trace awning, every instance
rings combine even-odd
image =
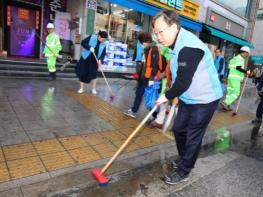
[[[124,7],[132,9],[140,12],[151,16],[155,16],[160,10],[160,8],[155,7],[137,0],[104,0],[110,3],[112,3],[120,5]]]
[[[180,23],[182,27],[183,27],[189,28],[196,31],[197,32],[201,32],[202,30],[202,24],[199,23],[191,20],[184,17],[180,16]]]
[[[152,16],[155,16],[160,10],[161,12],[161,8],[159,8],[153,5],[148,4],[138,0],[104,0],[110,3],[118,4],[118,5],[135,10],[142,13]],[[180,16],[180,20],[181,26],[191,29],[198,32],[201,32],[202,28],[202,25],[199,23],[186,18],[182,16]]]
[[[250,44],[250,43],[245,40],[239,38],[224,32],[209,26],[205,25],[204,24],[204,28],[210,31],[212,35],[223,39],[237,44],[241,46],[247,46],[251,48],[254,48],[254,46]]]

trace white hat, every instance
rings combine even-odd
[[[242,46],[244,47],[241,47],[240,51],[241,51],[245,52],[250,53],[250,48],[246,46]]]
[[[52,23],[48,23],[47,26],[48,29],[54,29],[54,24]]]

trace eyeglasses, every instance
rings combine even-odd
[[[155,36],[159,36],[157,35],[163,36],[164,35],[164,31],[171,27],[172,26],[168,26],[163,29],[157,32],[154,31],[153,34],[154,32]]]

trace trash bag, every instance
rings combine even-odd
[[[160,81],[154,81],[154,85],[148,86],[145,88],[144,99],[144,101],[146,109],[150,111],[154,106],[159,96],[158,91],[160,87]]]

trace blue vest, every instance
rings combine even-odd
[[[217,57],[214,62],[217,72],[219,70],[220,62],[221,59],[223,59],[224,61],[223,67],[220,73],[217,74],[222,75],[226,74],[225,73],[225,63],[224,57],[220,55],[220,56]]]
[[[204,56],[200,62],[194,75],[190,87],[178,98],[187,104],[206,104],[212,102],[221,98],[223,94],[222,95],[222,90],[221,86],[216,69],[215,69],[213,57],[210,51],[206,45],[198,38],[193,34],[183,28],[181,28],[178,34],[174,49],[171,54],[171,64],[170,68],[172,76],[172,81],[174,82],[177,76],[178,64],[178,55],[181,49],[185,47],[196,48],[200,49],[204,51]]]
[[[98,39],[96,34],[92,34],[90,39],[89,42],[89,46],[93,47],[95,50],[96,44],[97,46]],[[98,59],[100,59],[102,53],[106,45],[105,43],[100,43],[99,48],[98,55]],[[84,48],[83,49],[82,55],[83,59],[89,58],[87,57],[90,55],[90,51]]]
[[[134,61],[142,61],[142,57],[144,52],[144,48],[142,44],[138,41],[137,41],[136,56],[136,60]]]

